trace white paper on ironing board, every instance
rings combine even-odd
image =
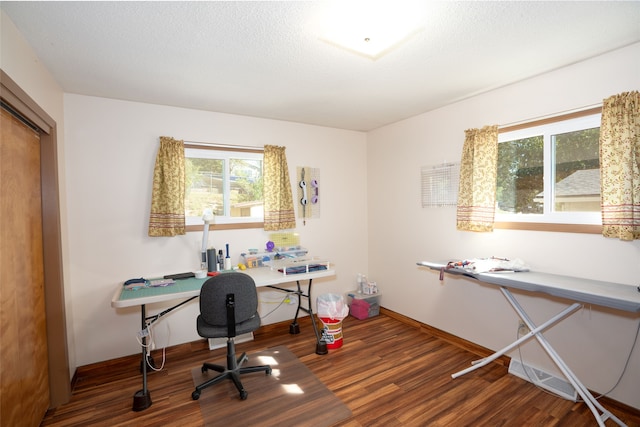
[[[540,292],[559,297],[581,302],[635,313],[640,312],[640,293],[637,286],[633,285],[601,281],[589,279],[530,271],[526,272],[516,272],[511,274],[495,273],[484,273],[474,274],[454,269],[446,269],[444,272],[464,275],[491,284],[534,292]],[[417,264],[436,270],[446,267],[446,263],[421,262]]]

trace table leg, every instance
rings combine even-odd
[[[301,301],[304,294],[301,289],[300,282],[296,280],[297,290],[295,291],[290,291],[285,289],[281,289],[286,292],[295,294],[298,296],[297,301],[297,309],[289,329],[289,334],[300,334],[300,329],[299,325],[297,321],[300,310],[305,310],[301,305]],[[279,287],[275,289],[280,289]]]
[[[146,355],[147,347],[146,343],[147,339],[144,335],[141,340],[142,342],[142,380],[143,388],[134,394],[133,403],[133,411],[141,411],[151,406],[152,402],[147,386],[147,372]],[[146,327],[146,308],[144,304],[141,307],[141,316],[142,318],[141,325],[143,331]]]
[[[321,335],[318,329],[317,320],[312,308],[311,293],[312,283],[312,279],[309,278],[306,295],[302,290],[299,279],[296,282],[297,290],[293,291],[275,286],[268,286],[274,289],[298,295],[298,300],[296,312],[289,329],[289,334],[296,334],[301,333],[297,319],[301,310],[309,314],[316,338],[316,354],[323,355],[328,354],[327,344]],[[307,307],[302,306],[302,300],[303,296],[307,301]]]
[[[307,292],[306,299],[307,297],[308,306],[306,311],[309,315],[311,319],[312,324],[316,338],[316,354],[323,355],[328,354],[327,344],[321,335],[318,329],[317,320],[312,309],[311,293],[312,279],[309,279]],[[299,280],[298,283],[298,289],[300,289]]]

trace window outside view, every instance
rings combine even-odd
[[[552,144],[554,148],[555,168],[554,207],[556,211],[591,211],[600,212],[599,138],[599,128],[585,130],[555,135],[552,139]]]
[[[533,200],[544,189],[543,170],[543,136],[538,136],[518,140],[502,142],[498,146],[498,163],[496,197],[497,205],[497,211],[503,213],[526,213],[543,214],[543,204]]]
[[[185,166],[186,182],[185,211],[187,219],[187,224],[199,224],[205,210],[210,209],[216,217],[215,221],[220,223],[240,221],[244,218],[253,221],[263,221],[263,205],[262,154],[256,155],[246,155],[242,153],[234,152],[230,154],[223,151],[190,149],[185,151]]]
[[[599,127],[586,127],[568,131],[558,131],[563,125],[553,124],[536,130],[536,134],[519,131],[515,131],[501,137],[498,149],[498,165],[496,199],[496,216],[499,221],[526,220],[522,217],[537,217],[536,221],[553,222],[562,216],[566,218],[578,218],[581,213],[588,213],[588,224],[598,221],[600,209],[599,140]],[[514,134],[517,138],[511,138],[509,134]]]

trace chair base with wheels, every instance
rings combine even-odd
[[[210,379],[202,384],[198,385],[192,395],[192,400],[198,400],[203,389],[218,383],[226,379],[232,380],[239,392],[240,400],[245,400],[249,394],[244,388],[240,380],[240,374],[264,371],[267,375],[271,375],[272,370],[271,366],[267,365],[244,367],[241,366],[249,359],[244,352],[236,361],[235,354],[235,344],[232,338],[229,338],[227,342],[227,367],[206,362],[202,365],[201,372],[204,373],[211,369],[220,373],[220,375]]]

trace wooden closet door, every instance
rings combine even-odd
[[[44,292],[41,185],[40,178],[40,135],[3,108],[1,112],[0,135],[0,417],[3,425],[38,426],[49,407],[48,360]]]

